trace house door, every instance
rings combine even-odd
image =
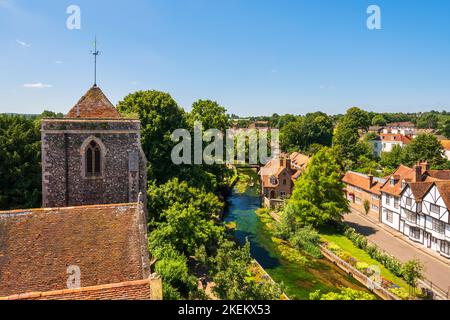
[[[426,232],[424,232],[425,244],[428,248],[431,248],[432,242],[432,235],[430,233]]]

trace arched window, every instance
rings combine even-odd
[[[101,176],[102,172],[101,171],[102,166],[101,163],[102,159],[101,155],[101,151],[100,147],[95,141],[91,141],[87,147],[86,150],[85,154],[86,160],[85,158],[86,170],[86,176],[90,177],[95,176]]]

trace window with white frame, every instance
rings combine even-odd
[[[355,201],[357,204],[361,204],[362,203],[362,199],[358,197],[356,197]]]
[[[409,234],[411,238],[416,239],[420,239],[420,229],[418,228],[410,228],[409,230]]]
[[[377,212],[379,212],[379,208],[376,204],[375,206],[373,203],[371,207],[372,211]]]
[[[388,194],[386,197],[386,201],[385,199],[387,205],[390,205],[391,199],[389,198],[391,198]]]
[[[434,204],[430,204],[430,211],[433,213],[440,214],[440,207]]]
[[[389,223],[393,223],[393,212],[389,210],[386,210],[386,219]]]
[[[435,219],[433,219],[432,224],[432,230],[438,233],[443,234],[445,233],[445,223],[439,220]]]
[[[412,199],[408,197],[406,199],[406,205],[410,207],[412,206]]]
[[[399,198],[398,197],[394,197],[394,206],[397,210],[399,207]]]
[[[379,200],[379,196],[374,194],[372,196],[373,201],[374,200]]]
[[[408,210],[405,210],[405,216],[406,220],[412,223],[416,224],[417,222],[417,218],[418,218],[416,213],[413,212]]]
[[[450,242],[446,241],[441,241],[440,247],[440,251],[448,256],[450,256]]]

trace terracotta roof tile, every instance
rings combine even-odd
[[[400,165],[400,167],[395,171],[393,175],[392,175],[387,178],[385,183],[381,186],[380,190],[383,192],[394,195],[400,195],[404,188],[402,186],[402,181],[404,180],[408,182],[413,180],[413,179],[415,175],[415,170],[406,166],[402,165]],[[393,186],[390,181],[392,176],[393,177],[394,177],[396,182]]]
[[[88,91],[77,103],[69,112],[66,116],[66,118],[99,119],[116,119],[121,118],[120,114],[104,94],[100,88],[96,86],[94,86],[88,90]]]
[[[373,182],[371,186],[369,186],[370,182],[370,180],[369,176],[359,173],[351,171],[347,172],[342,180],[344,183],[352,185],[374,194],[379,195],[381,194],[380,189],[381,185],[384,183],[384,179],[375,178],[374,176],[373,181]]]
[[[447,207],[448,208],[450,208],[450,181],[437,181],[439,182],[435,182],[435,184],[443,200]]]
[[[410,187],[415,199],[415,200],[419,202],[423,200],[424,197],[429,190],[433,184],[432,182],[418,182],[414,183],[409,183],[409,187]]]
[[[146,233],[144,212],[138,209],[138,204],[99,205],[97,206],[9,211],[0,213],[0,297],[19,293],[52,291],[66,289],[69,266],[79,266],[81,273],[82,285],[86,287],[144,279],[148,276],[148,252],[146,248]]]
[[[63,290],[43,292],[35,292],[22,294],[18,294],[6,297],[0,297],[0,300],[83,300],[148,300],[157,299],[158,297],[154,296],[154,291],[158,291],[158,288],[151,288],[159,285],[158,280],[144,279],[146,280],[141,280],[112,284],[81,288],[79,289]]]

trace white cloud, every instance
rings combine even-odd
[[[23,47],[29,48],[30,46],[31,48],[31,44],[24,42],[25,41],[16,40],[17,43]]]
[[[41,89],[46,88],[52,88],[53,86],[49,84],[45,84],[41,82],[37,82],[39,83],[23,84],[24,89],[25,88]]]
[[[62,64],[65,62],[58,60],[54,62],[56,63],[54,64]]]
[[[133,81],[132,80],[131,85],[135,85],[133,86],[138,85],[141,83],[138,81]]]

